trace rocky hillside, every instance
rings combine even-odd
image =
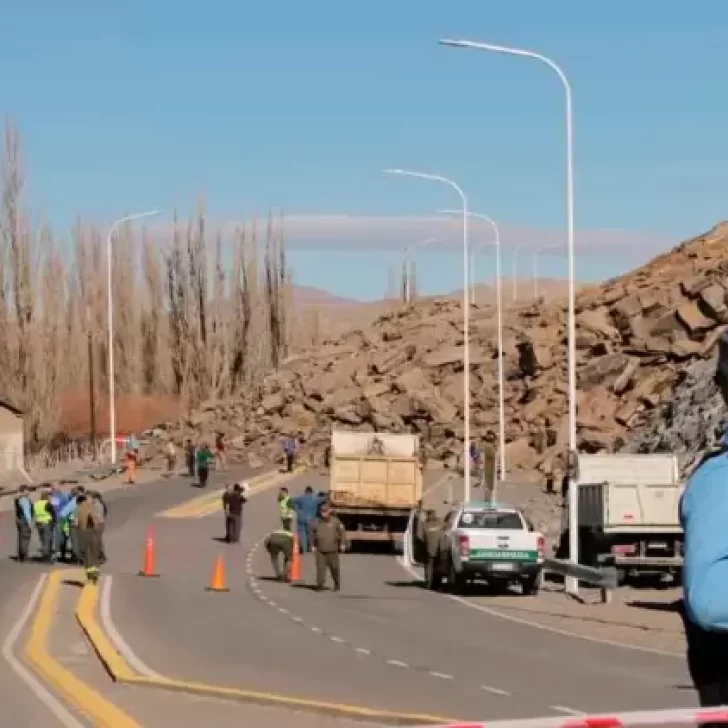
[[[419,432],[427,444],[429,456],[452,468],[457,464],[462,440],[463,343],[461,310],[458,302],[429,300],[380,317],[375,323],[286,361],[246,408],[243,401],[210,402],[181,422],[162,427],[176,442],[189,435],[206,436],[217,430],[229,434],[233,456],[268,458],[277,453],[283,433],[300,432],[308,458],[320,458],[331,427]],[[718,334],[728,325],[728,224],[721,224],[706,234],[685,243],[634,272],[581,292],[577,301],[577,339],[579,390],[578,417],[580,449],[591,451],[631,448],[633,435],[641,430],[639,448],[658,447],[643,429],[656,426],[655,413],[661,413],[691,371],[691,362],[711,357]],[[507,450],[509,469],[549,471],[564,451],[568,440],[566,391],[565,305],[563,300],[549,304],[523,306],[507,312],[505,335]],[[493,306],[475,306],[471,313],[471,383],[474,438],[497,431],[496,327]]]

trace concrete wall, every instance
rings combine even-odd
[[[24,467],[24,422],[22,416],[17,415],[0,403],[0,472],[5,472]]]

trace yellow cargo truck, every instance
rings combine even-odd
[[[336,431],[332,431],[330,466],[329,498],[332,506],[345,527],[350,542],[388,542],[394,545],[402,544],[407,529],[410,511],[417,506],[422,496],[422,472],[419,454],[419,439],[416,435]]]

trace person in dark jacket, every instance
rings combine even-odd
[[[17,533],[17,562],[23,562],[27,561],[32,535],[33,509],[28,486],[20,486],[19,493],[14,502],[15,510],[15,521]]]
[[[442,531],[442,523],[433,508],[426,511],[424,520],[418,521],[417,536],[418,541],[422,544],[422,553],[425,576],[425,581],[427,588],[432,590],[437,589],[440,585],[436,579],[436,565],[439,554],[439,544]]]
[[[208,444],[205,443],[201,448],[197,450],[196,456],[197,466],[197,471],[200,487],[205,488],[208,482],[210,467],[215,457]]]
[[[104,538],[105,524],[108,513],[108,507],[99,491],[90,491],[89,496],[91,505],[94,511],[96,525],[95,527],[96,531],[98,555],[98,560],[100,564],[104,564],[107,560],[105,551]]]
[[[321,592],[325,587],[327,569],[331,574],[334,584],[334,591],[339,591],[341,586],[340,561],[339,555],[347,549],[347,541],[345,529],[342,523],[332,512],[329,503],[322,503],[319,508],[319,515],[309,524],[309,540],[316,559],[316,590]]]
[[[225,539],[226,543],[240,543],[240,539],[243,520],[243,508],[247,500],[244,494],[240,483],[235,483],[231,490],[225,492],[223,496],[223,505],[226,516],[226,532]]]
[[[187,469],[188,469],[188,475],[191,479],[195,477],[195,465],[196,455],[194,443],[191,439],[187,439],[184,446]]]
[[[290,571],[293,554],[293,547],[294,541],[292,529],[292,519],[284,519],[282,522],[282,527],[268,535],[264,541],[264,545],[270,556],[276,580],[290,582]],[[283,563],[281,566],[281,557],[283,557]]]

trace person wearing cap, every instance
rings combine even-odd
[[[244,493],[241,483],[233,483],[232,489],[227,490],[223,496],[223,506],[226,517],[226,528],[225,543],[234,544],[240,543],[240,539],[243,521],[243,509],[247,500]]]
[[[712,707],[728,704],[728,588],[728,440],[724,434],[718,447],[706,454],[689,478],[679,506],[680,519],[684,534],[683,593],[683,616],[686,634],[688,667],[702,707]],[[728,331],[720,336],[715,382],[724,401],[728,406]]]
[[[264,546],[269,554],[276,579],[280,581],[290,582],[290,570],[292,562],[294,541],[291,518],[282,519],[282,524],[281,528],[269,534],[264,541]],[[281,556],[283,561],[281,565]]]

